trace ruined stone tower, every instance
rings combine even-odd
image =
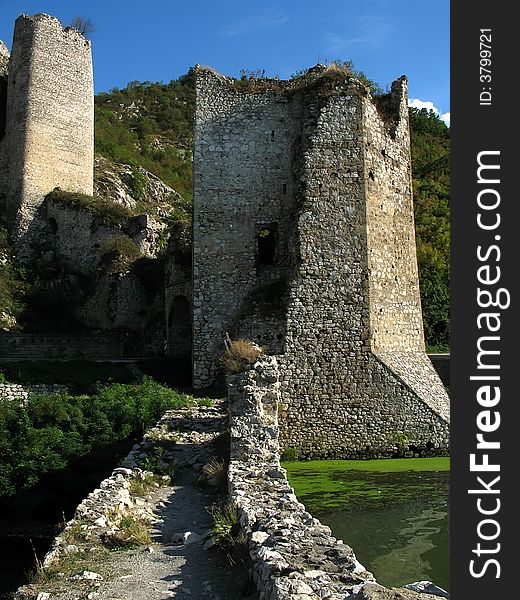
[[[282,379],[281,431],[283,444],[307,456],[381,456],[404,439],[421,450],[448,448],[449,399],[425,352],[414,235],[406,78],[395,81],[388,95],[374,99],[362,83],[335,68],[315,67],[303,80],[234,82],[207,69],[198,69],[194,169],[194,273],[193,356],[194,386],[210,386],[218,376],[225,332],[257,341],[278,357]]]
[[[8,225],[20,258],[27,259],[37,251],[39,242],[46,234],[46,221],[41,209],[44,196],[56,187],[69,191],[93,194],[93,80],[90,42],[72,28],[63,28],[58,20],[45,14],[32,16],[22,15],[16,21],[11,55],[8,67],[9,72],[5,105],[5,131],[0,133],[2,138],[0,152],[3,156],[4,172],[0,185],[6,198],[6,215]]]

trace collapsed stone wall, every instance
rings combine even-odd
[[[384,598],[388,600],[421,599],[432,599],[439,596],[418,593],[405,589],[387,589],[375,582],[374,577],[357,560],[353,550],[346,544],[332,536],[331,530],[310,515],[296,498],[286,478],[286,472],[280,465],[278,416],[277,409],[283,397],[276,357],[266,357],[244,373],[230,377],[228,384],[230,420],[230,463],[228,471],[229,495],[238,507],[241,526],[252,561],[255,582],[263,600],[296,600],[304,598],[350,598],[354,600]]]
[[[25,403],[31,394],[57,394],[62,390],[66,389],[66,385],[56,384],[35,384],[28,386],[12,383],[2,383],[0,386],[0,401],[4,400],[9,401],[16,401]]]
[[[165,229],[165,224],[161,223],[145,214],[127,218],[118,224],[108,224],[99,216],[87,209],[49,198],[45,204],[45,214],[47,221],[46,248],[52,251],[53,260],[57,260],[69,270],[85,274],[91,274],[100,269],[103,255],[109,251],[112,241],[121,236],[127,236],[134,244],[137,252],[148,258],[155,258],[159,250],[156,240],[159,232]]]
[[[20,257],[24,259],[32,258],[45,231],[45,221],[39,213],[45,195],[57,186],[64,190],[93,194],[93,83],[91,49],[90,43],[75,29],[63,27],[57,19],[44,14],[32,16],[22,15],[16,20],[11,57],[9,63],[4,151],[7,158],[7,222]]]
[[[293,447],[303,456],[363,457],[393,454],[397,439],[408,439],[414,453],[446,452],[448,448],[449,398],[425,353],[414,238],[406,78],[395,81],[389,95],[375,99],[357,79],[317,66],[302,83],[262,81],[245,90],[211,71],[198,69],[197,78],[194,183],[194,359],[194,386],[204,387],[217,379],[225,332],[248,337],[279,356],[282,388],[281,442],[284,447]],[[263,228],[272,234],[271,261],[262,261],[262,245],[258,231]],[[271,298],[266,301],[265,288],[271,286]]]
[[[60,262],[69,270],[86,274],[94,273],[99,266],[102,255],[106,251],[111,240],[117,235],[122,233],[121,227],[117,226],[104,225],[95,215],[86,210],[69,205],[59,201],[47,200],[46,205],[47,230],[46,235],[46,246],[52,254],[52,259]]]

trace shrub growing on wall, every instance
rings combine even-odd
[[[102,199],[98,197],[74,192],[66,192],[57,188],[45,196],[48,200],[66,205],[74,208],[86,210],[92,214],[103,224],[108,226],[113,225],[118,225],[135,215],[130,209],[120,204]]]
[[[113,274],[125,272],[129,270],[133,263],[137,261],[141,256],[140,250],[137,246],[127,235],[121,234],[108,241],[102,248],[101,267],[104,272],[109,274]]]

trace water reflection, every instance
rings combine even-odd
[[[449,589],[449,548],[447,507],[449,486],[449,471],[430,472],[426,471],[380,472],[376,464],[380,461],[370,461],[376,471],[340,470],[338,461],[320,461],[319,467],[314,470],[303,463],[294,463],[287,465],[290,480],[299,498],[312,514],[331,527],[334,535],[353,547],[357,557],[382,585],[397,586],[419,580],[430,580],[445,589]]]

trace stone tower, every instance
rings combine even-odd
[[[217,379],[224,334],[255,340],[278,357],[282,376],[281,434],[284,445],[295,447],[303,456],[380,456],[405,439],[422,451],[448,448],[449,399],[425,352],[415,245],[406,78],[395,81],[389,94],[375,99],[361,82],[337,69],[317,66],[304,79],[287,82],[263,80],[236,83],[207,69],[198,69],[194,159],[193,338],[194,386],[209,386]]]
[[[5,130],[2,148],[5,164],[4,181],[0,183],[5,192],[7,222],[20,258],[26,259],[37,253],[39,241],[45,236],[46,222],[41,205],[46,194],[56,187],[69,191],[93,194],[93,80],[90,42],[74,29],[64,28],[56,18],[43,14],[32,16],[22,15],[16,20],[9,68],[5,117]]]

